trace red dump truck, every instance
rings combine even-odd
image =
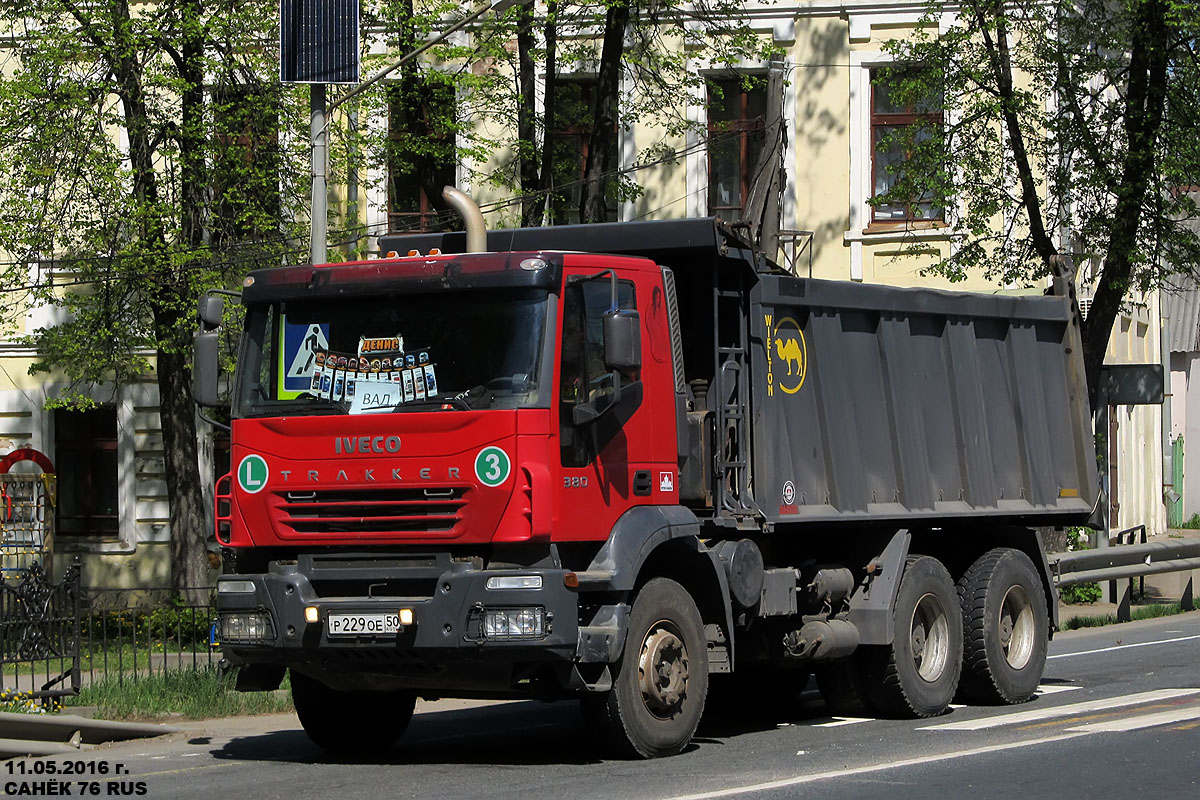
[[[216,533],[227,560],[216,590],[220,639],[242,690],[274,690],[288,671],[298,716],[312,740],[329,750],[357,754],[390,746],[404,731],[418,697],[580,699],[586,716],[616,751],[641,758],[675,754],[689,742],[704,711],[710,684],[751,675],[765,703],[802,689],[813,670],[830,700],[854,699],[881,715],[932,716],[957,696],[1018,704],[1035,694],[1057,606],[1037,528],[1082,524],[1098,494],[1075,303],[1067,296],[1017,297],[896,288],[800,278],[779,269],[715,219],[446,233],[383,240],[388,256],[361,262],[267,269],[250,273],[242,293],[245,321],[232,396],[232,469],[217,486]],[[216,359],[221,300],[205,296],[196,344],[196,394],[202,404],[219,405]]]

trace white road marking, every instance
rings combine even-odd
[[[1200,635],[1192,635],[1163,640],[1119,645],[1092,650],[1060,654],[1047,656],[1047,660],[1066,658],[1125,649],[1167,644],[1172,643],[1191,640],[1200,639]]]
[[[837,727],[874,721],[874,720],[867,718],[833,717],[833,721],[821,723],[816,723],[811,727]]]
[[[1084,687],[1073,685],[1068,685],[1055,684],[1051,685],[1039,685],[1037,692],[1038,695],[1046,695],[1070,691],[1078,690]]]
[[[1092,723],[1066,729],[1072,732],[1094,733],[1103,732],[1123,732],[1196,719],[1200,719],[1200,706],[1191,706],[1187,707],[1133,717]]]
[[[667,800],[701,800],[775,790],[837,778],[848,777],[981,755],[1069,740],[1087,735],[1083,733],[1067,733],[1031,740],[980,747],[938,755],[926,756],[855,768],[825,772],[768,782],[740,786],[700,793],[673,797]]]
[[[951,723],[922,727],[917,730],[952,731],[973,731],[1073,715],[1129,706],[1191,695],[1200,694],[1200,689],[1194,688],[1165,689],[1062,705]]]

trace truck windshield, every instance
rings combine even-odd
[[[456,292],[328,298],[261,304],[248,307],[233,412],[239,417],[308,414],[384,413],[446,409],[513,408],[548,405],[542,375],[548,295],[544,290],[491,289],[486,292]]]

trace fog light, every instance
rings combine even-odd
[[[486,583],[486,589],[491,590],[514,589],[532,589],[536,590],[542,588],[542,577],[538,575],[517,575],[513,576],[497,576],[489,577]]]
[[[262,643],[274,641],[274,633],[270,615],[262,612],[233,612],[219,614],[219,620],[220,642],[225,643]]]
[[[319,608],[314,606],[305,607],[305,620],[309,623],[317,623],[320,619],[320,615]]]
[[[483,635],[485,639],[512,639],[539,638],[545,636],[545,611],[540,607],[499,609],[488,608],[484,610]]]
[[[414,619],[413,610],[408,608],[404,608],[399,610],[399,620],[401,625],[408,626],[412,624]]]
[[[253,593],[255,590],[255,585],[253,581],[247,580],[218,580],[217,587],[218,594],[247,593]]]

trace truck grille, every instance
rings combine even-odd
[[[453,528],[462,520],[467,502],[464,488],[430,488],[347,489],[279,492],[278,496],[282,513],[282,524],[301,534],[352,533],[372,533],[385,534],[406,533],[454,535]]]

